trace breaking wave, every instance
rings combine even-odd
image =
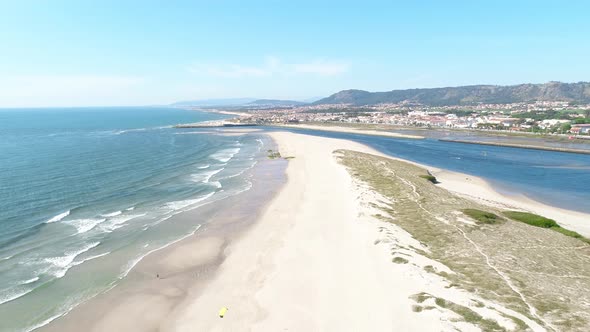
[[[217,152],[211,155],[210,157],[219,161],[225,163],[232,159],[240,150],[240,148],[231,148],[227,149],[224,149]]]
[[[63,219],[69,215],[70,214],[70,210],[69,210],[65,212],[64,212],[53,217],[46,221],[45,223],[51,223],[59,221]]]

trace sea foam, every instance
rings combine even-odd
[[[74,226],[77,230],[79,234],[87,232],[91,230],[101,223],[107,220],[105,219],[107,218],[103,218],[99,219],[78,219],[72,220],[67,222],[67,224]]]
[[[111,217],[107,223],[104,223],[100,225],[101,229],[107,232],[111,232],[119,228],[124,227],[126,222],[136,218],[146,216],[146,212],[142,214],[124,215],[123,215],[112,218]]]
[[[21,288],[17,289],[13,289],[1,292],[4,294],[0,297],[0,305],[14,300],[19,298],[29,293],[35,289],[33,288]]]
[[[75,266],[74,262],[75,258],[81,254],[86,252],[94,248],[100,244],[100,242],[93,242],[77,250],[65,252],[63,256],[52,257],[46,258],[43,261],[51,264],[47,271],[57,278],[62,278],[67,272],[71,267]]]
[[[222,184],[218,181],[211,181],[213,182],[209,182],[207,183],[213,186],[218,189],[221,188],[222,188]]]
[[[69,215],[70,214],[70,210],[69,210],[65,212],[64,212],[53,217],[46,221],[45,223],[51,223],[59,221],[63,219]]]
[[[223,168],[219,169],[200,173],[191,174],[191,179],[193,182],[197,182],[208,183],[211,178],[211,177],[225,169]]]
[[[87,257],[79,261],[74,262],[73,261],[72,266],[77,266],[82,264],[88,261],[102,257],[107,255],[111,253],[112,252],[106,252],[104,253],[95,255]]]
[[[224,149],[217,152],[211,155],[210,157],[219,161],[225,163],[232,159],[240,150],[240,148],[232,148],[228,149]]]
[[[195,199],[176,201],[166,203],[166,206],[172,210],[179,210],[196,204],[210,197],[216,193],[212,192],[205,195]]]
[[[118,211],[114,212],[105,214],[102,214],[103,217],[112,217],[117,216],[123,213],[121,212],[123,211]]]
[[[37,275],[36,277],[26,280],[23,281],[18,284],[23,285],[33,283],[39,280],[39,278]]]

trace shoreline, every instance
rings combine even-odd
[[[79,331],[80,324],[84,324],[88,330],[117,330],[134,331],[157,330],[162,322],[183,300],[203,287],[215,274],[226,255],[225,251],[228,244],[242,236],[244,232],[256,222],[256,218],[266,209],[267,203],[278,190],[283,186],[285,162],[262,159],[251,171],[253,185],[250,190],[228,198],[219,204],[207,205],[181,213],[173,217],[170,221],[185,223],[193,223],[192,219],[207,215],[206,220],[195,233],[175,241],[146,255],[113,287],[81,303],[68,312],[45,325],[39,327],[34,331]],[[96,316],[96,312],[101,312],[101,316]]]

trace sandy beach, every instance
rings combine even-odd
[[[402,228],[376,219],[374,205],[387,200],[357,182],[335,156],[334,151],[344,149],[380,155],[377,151],[355,142],[286,132],[272,132],[271,136],[283,157],[290,157],[286,169],[287,181],[251,225],[242,229],[238,236],[224,237],[218,232],[203,236],[196,236],[173,247],[151,255],[135,274],[151,275],[159,271],[176,271],[178,278],[164,284],[161,280],[143,281],[140,289],[114,307],[109,307],[106,300],[99,308],[107,312],[93,323],[92,309],[56,325],[48,325],[48,331],[74,331],[80,319],[90,319],[89,330],[164,331],[433,331],[474,330],[474,326],[458,320],[457,316],[443,310],[430,310],[417,313],[415,295],[423,292],[470,308],[486,319],[490,319],[507,328],[515,326],[505,315],[516,317],[534,331],[546,331],[537,322],[507,307],[475,297],[462,289],[453,287],[441,276],[428,272],[428,268],[451,273],[446,266],[419,254],[409,253],[413,260],[413,264],[392,264],[392,245],[429,251]],[[590,220],[588,215],[546,206],[522,197],[505,197],[496,192],[482,179],[420,165],[437,177],[441,183],[437,185],[459,195],[489,206],[511,207],[534,212],[553,218],[564,226],[588,236],[590,229],[584,221]],[[222,320],[217,314],[221,307],[227,307],[228,311]],[[473,303],[485,303],[488,308],[480,307]],[[115,302],[116,296],[106,298]]]
[[[258,222],[239,240],[227,248],[227,257],[220,267],[216,278],[212,280],[197,298],[189,299],[174,316],[167,320],[166,330],[173,331],[351,331],[360,330],[383,331],[400,330],[431,331],[440,330],[444,324],[435,312],[418,320],[412,310],[410,295],[420,291],[424,280],[408,272],[406,267],[392,267],[388,252],[373,244],[379,235],[375,224],[358,222],[363,212],[359,208],[351,179],[346,170],[336,162],[332,154],[335,149],[346,148],[371,152],[367,147],[351,142],[287,133],[272,133],[272,137],[277,141],[282,156],[292,156],[287,169],[288,182],[269,206]],[[225,319],[220,319],[216,313],[223,306],[230,308]]]
[[[392,264],[389,248],[375,245],[384,236],[380,233],[386,226],[396,242],[421,246],[403,230],[371,218],[371,208],[366,204],[367,192],[359,192],[347,171],[334,158],[333,151],[341,148],[380,155],[377,151],[353,142],[280,132],[270,134],[278,144],[282,156],[292,156],[287,169],[288,182],[272,202],[256,224],[238,241],[228,247],[228,255],[217,275],[196,299],[188,299],[166,325],[166,330],[173,331],[208,330],[213,331],[251,330],[256,331],[354,331],[361,330],[384,331],[436,331],[468,328],[454,322],[450,314],[434,310],[417,316],[412,310],[412,295],[424,291],[434,294],[443,294],[455,302],[469,305],[470,297],[462,291],[448,289],[448,284],[443,280],[425,272],[421,267],[429,264],[445,269],[434,261],[423,262],[421,266]],[[473,192],[473,188],[461,186],[439,171],[441,177],[451,189]],[[482,199],[494,200],[493,190],[477,191]],[[216,316],[218,308],[229,307],[228,315],[223,320]],[[529,319],[529,326],[534,330],[545,330]],[[502,322],[502,317],[490,313],[490,318]],[[375,200],[374,194],[369,193],[369,200]],[[477,182],[483,189],[486,183]]]
[[[347,171],[334,159],[333,150],[348,149],[380,155],[376,151],[354,142],[281,132],[270,134],[278,144],[282,155],[292,157],[287,168],[288,182],[270,204],[256,224],[239,240],[227,247],[227,259],[221,264],[218,274],[196,298],[188,299],[164,325],[166,331],[232,331],[241,330],[264,331],[421,331],[471,330],[469,326],[453,321],[453,316],[441,311],[432,310],[419,316],[412,310],[412,295],[424,291],[434,294],[441,294],[468,307],[473,299],[463,291],[448,288],[446,281],[424,272],[422,267],[429,264],[444,270],[437,262],[423,262],[421,266],[392,264],[388,247],[374,245],[384,237],[380,232],[386,227],[397,243],[420,245],[401,229],[371,218],[371,208],[366,204],[367,192],[359,192]],[[580,232],[586,229],[583,221],[584,215],[563,211],[559,214],[547,213],[552,209],[531,201],[511,200],[496,193],[483,181],[472,177],[462,182],[460,174],[445,173],[440,170],[434,170],[442,182],[441,186],[461,194],[477,193],[475,198],[489,204],[504,204],[543,213]],[[495,306],[498,312],[509,313],[525,321],[532,330],[541,331],[545,329],[527,318],[501,306]],[[483,312],[489,318],[510,326],[501,315]],[[230,308],[225,318],[220,319],[216,312],[222,307]],[[369,193],[369,200],[376,199]]]

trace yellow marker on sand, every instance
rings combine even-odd
[[[223,318],[226,313],[228,310],[228,308],[226,307],[222,307],[219,311],[219,317],[222,318]]]

